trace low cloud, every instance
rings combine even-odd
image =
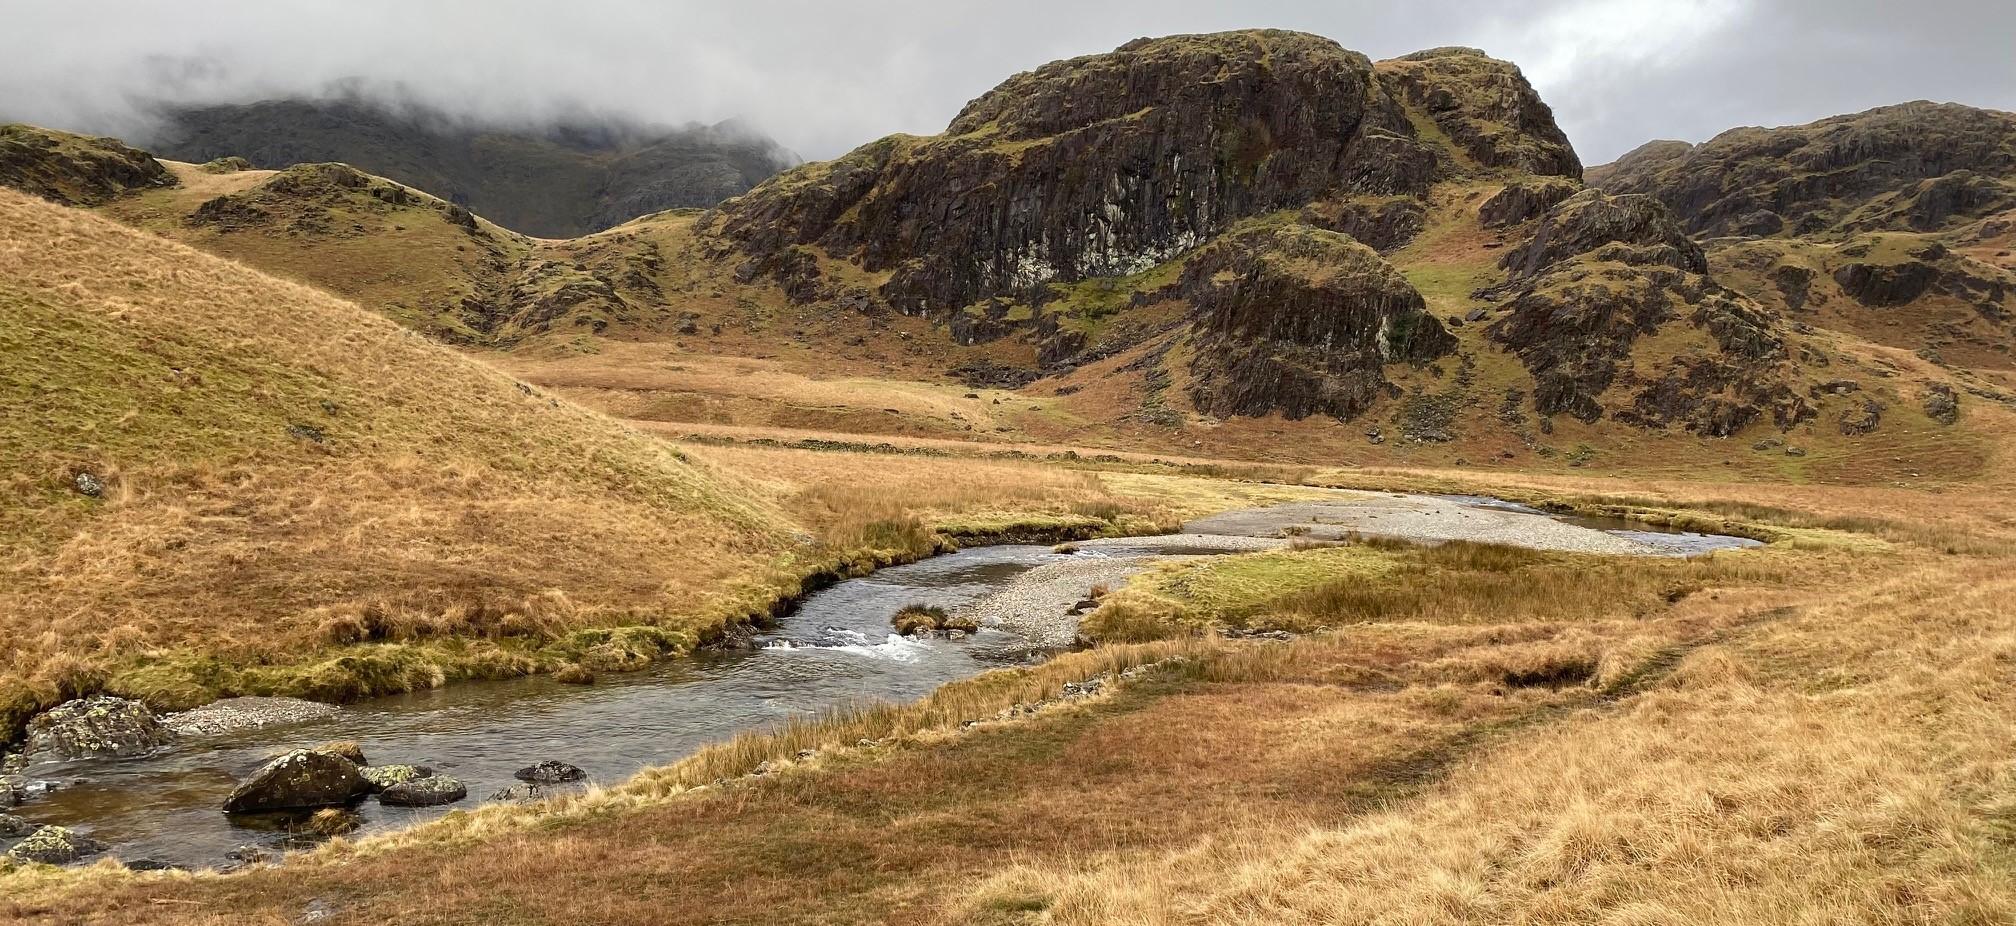
[[[328,94],[339,88],[418,103],[476,120],[535,123],[585,113],[672,124],[740,118],[808,157],[829,157],[885,133],[936,133],[963,104],[1011,74],[1062,57],[1105,51],[1135,36],[1266,26],[1314,31],[1378,58],[1438,45],[1472,44],[1523,65],[1589,163],[1599,163],[1654,137],[1700,140],[1730,126],[1796,122],[1920,97],[2016,109],[2016,61],[2006,49],[2016,30],[2016,4],[1921,0],[1903,17],[1892,3],[1803,0],[1565,0],[1375,3],[1299,0],[1229,4],[1188,0],[974,4],[885,0],[851,3],[669,3],[622,0],[560,4],[519,0],[269,2],[213,13],[139,0],[115,0],[80,11],[51,4],[17,5],[6,14],[14,41],[0,64],[0,118],[145,139],[161,106]]]

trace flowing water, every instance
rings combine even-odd
[[[988,628],[960,640],[907,638],[891,635],[889,617],[904,604],[923,603],[954,609],[973,603],[1030,569],[1079,556],[1131,557],[1239,552],[1240,545],[1163,548],[1155,538],[1098,542],[1073,555],[1030,544],[980,547],[884,570],[812,594],[752,651],[697,654],[635,673],[606,676],[594,687],[564,686],[544,677],[473,683],[359,703],[326,720],[187,741],[151,756],[127,760],[88,760],[32,767],[28,774],[55,787],[14,812],[31,822],[76,826],[114,845],[116,857],[195,867],[221,865],[239,847],[283,848],[299,845],[283,817],[228,817],[218,809],[237,782],[280,751],[338,739],[358,741],[371,762],[423,764],[464,781],[471,796],[456,807],[473,807],[505,788],[525,789],[512,772],[548,758],[578,765],[597,783],[615,783],[648,766],[664,764],[739,733],[854,702],[915,700],[944,683],[1045,655],[1016,634]],[[366,833],[407,826],[455,808],[389,808],[368,800],[358,805]],[[1691,547],[1744,545],[1737,539],[1653,532]],[[1640,530],[1638,525],[1591,525],[1607,531]],[[1463,504],[1504,504],[1490,500],[1466,499]]]

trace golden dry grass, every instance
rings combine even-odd
[[[2016,905],[2008,814],[2016,786],[2006,761],[2016,737],[2006,718],[2016,701],[2007,666],[2016,658],[2016,633],[2001,602],[2015,588],[2002,570],[1973,567],[1902,575],[1690,656],[1668,680],[1618,710],[1512,741],[1422,798],[1339,826],[1262,827],[1214,836],[1182,849],[1124,863],[1019,867],[975,892],[977,907],[999,897],[1033,898],[1043,923],[1704,923],[2005,923]]]
[[[0,597],[0,632],[10,643],[0,678],[11,712],[98,680],[170,699],[214,694],[209,681],[163,665],[191,652],[242,666],[299,661],[329,644],[324,625],[346,616],[375,623],[370,639],[454,636],[549,638],[557,630],[607,623],[652,623],[696,633],[728,599],[785,561],[790,519],[739,484],[628,428],[535,391],[349,304],[87,215],[5,193],[0,205],[0,391],[20,413],[0,421],[0,533],[7,541]],[[75,489],[80,472],[105,484],[97,499]]]

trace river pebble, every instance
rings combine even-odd
[[[192,710],[168,715],[163,718],[163,724],[178,736],[211,736],[322,719],[338,714],[341,709],[334,705],[288,697],[241,697],[220,700]]]

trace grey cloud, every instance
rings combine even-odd
[[[1955,0],[1892,3],[1801,0],[1532,0],[1528,2],[1199,2],[1195,0],[974,3],[871,0],[866,2],[672,3],[637,0],[489,0],[277,2],[209,8],[120,0],[80,8],[5,0],[0,11],[16,40],[0,63],[0,117],[143,139],[158,105],[321,94],[343,85],[490,121],[538,121],[585,111],[667,123],[743,118],[809,157],[827,157],[888,132],[935,133],[964,103],[1012,73],[1061,57],[1105,51],[1135,36],[1265,26],[1314,31],[1378,58],[1447,43],[1476,45],[1525,67],[1589,163],[1598,163],[1655,136],[1698,140],[1735,125],[1786,123],[1920,97],[2016,109],[2016,61],[2006,50],[2016,30],[2016,5]]]

